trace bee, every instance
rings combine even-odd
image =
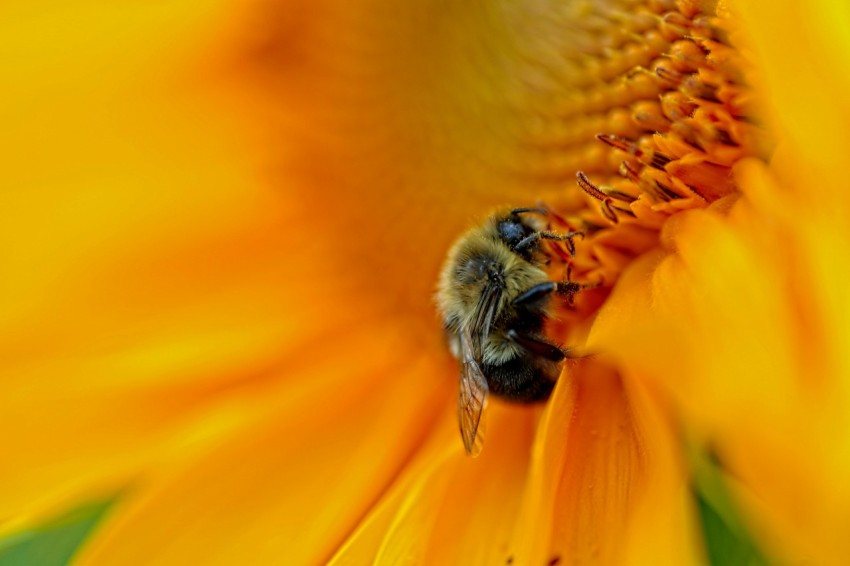
[[[483,441],[482,417],[488,393],[521,404],[547,400],[559,376],[567,352],[544,337],[544,325],[550,314],[550,304],[553,294],[572,298],[583,286],[570,281],[556,282],[551,280],[544,269],[552,259],[544,241],[562,242],[571,256],[575,253],[573,238],[584,235],[580,232],[558,234],[547,229],[547,210],[542,208],[517,208],[496,213],[461,236],[450,250],[440,276],[436,300],[453,355],[460,361],[458,417],[461,434],[466,452],[473,456],[479,454]]]

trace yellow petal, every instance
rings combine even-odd
[[[480,564],[503,563],[511,556],[510,535],[515,523],[528,462],[528,454],[533,436],[533,410],[526,407],[506,406],[491,402],[488,418],[487,443],[479,458],[471,459],[458,449],[440,466],[421,478],[420,489],[409,493],[387,532],[376,558],[376,563],[389,565],[404,562],[416,564]],[[451,415],[450,421],[455,425],[456,416]],[[452,439],[452,445],[458,447],[457,439]]]
[[[742,483],[742,497],[751,502],[749,521],[767,548],[781,556],[816,556],[821,560],[843,562],[848,555],[847,545],[837,527],[850,508],[848,494],[842,483],[848,469],[847,418],[850,401],[846,377],[846,293],[835,280],[844,268],[837,261],[848,244],[842,230],[824,231],[831,221],[805,214],[806,208],[790,209],[784,196],[777,192],[778,182],[762,165],[751,163],[742,165],[740,175],[747,194],[725,216],[710,210],[681,214],[669,228],[666,241],[676,249],[643,258],[631,267],[597,318],[590,340],[593,346],[615,354],[622,364],[641,372],[673,398],[691,426],[717,449],[722,461]]]
[[[290,37],[304,31],[284,18],[291,5],[269,5],[251,13],[263,39],[244,45],[245,21],[230,27],[225,9],[196,14],[189,2],[135,12],[74,10],[72,16],[95,22],[66,41],[63,13],[50,20],[60,39],[35,70],[72,94],[61,104],[30,104],[27,119],[46,109],[36,124],[9,115],[22,141],[5,153],[16,162],[9,178],[24,187],[44,190],[45,210],[25,197],[12,199],[6,237],[31,239],[34,246],[12,256],[8,271],[21,274],[7,286],[9,327],[33,322],[10,347],[20,372],[8,415],[20,421],[28,399],[40,398],[35,433],[20,438],[49,452],[68,439],[62,431],[84,434],[121,416],[104,439],[95,433],[79,464],[34,477],[16,496],[23,505],[38,484],[75,477],[69,491],[114,473],[114,463],[97,461],[126,435],[157,446],[175,418],[210,424],[176,431],[177,449],[199,437],[222,435],[225,445],[199,443],[186,457],[210,450],[200,461],[178,462],[175,476],[147,475],[149,483],[92,545],[84,562],[237,562],[249,547],[258,562],[326,560],[406,462],[425,433],[446,392],[427,378],[445,375],[442,367],[419,358],[437,350],[430,300],[432,281],[446,244],[470,211],[501,200],[560,195],[563,177],[576,163],[526,122],[565,89],[548,71],[582,40],[562,32],[573,11],[553,23],[547,10],[504,10],[477,4],[435,11],[430,2],[375,2],[385,21],[362,18],[359,6],[331,2],[310,9],[312,55]],[[649,512],[650,536],[635,528],[627,513],[639,514],[662,480],[676,487],[658,508],[684,514],[674,451],[649,402],[633,401],[619,373],[602,369],[577,374],[577,383],[561,385],[560,405],[553,404],[528,485],[532,498],[516,539],[516,557],[631,558],[632,552],[609,544],[621,538],[650,554],[663,520]],[[388,563],[409,556],[428,562],[502,558],[517,511],[530,433],[526,411],[516,408],[517,419],[497,418],[489,436],[500,445],[476,462],[452,452],[423,472],[416,491],[373,522],[390,530],[374,553]],[[35,18],[10,35],[19,47],[45,27]],[[64,52],[81,56],[87,76],[108,81],[78,81],[80,67],[65,67]],[[110,49],[129,18],[133,50]],[[235,42],[211,48],[204,39],[209,26]],[[229,75],[246,62],[231,60],[231,47],[249,59],[248,76]],[[402,337],[397,357],[382,358],[394,342],[380,328]],[[46,172],[32,159],[37,147],[53,158]],[[43,461],[29,455],[9,475],[18,475]],[[149,458],[131,445],[127,469]],[[10,78],[25,78],[33,67],[24,58]],[[286,147],[267,131],[268,121],[281,128]],[[149,64],[167,55],[177,62],[173,68]],[[663,557],[679,556],[679,546],[661,545]],[[57,369],[70,357],[67,379],[56,380]],[[273,163],[274,173],[258,173],[264,160]],[[62,213],[73,206],[85,211],[69,219]],[[360,339],[362,328],[381,339]],[[380,316],[393,311],[397,326]],[[328,426],[328,414],[345,416]],[[471,538],[457,537],[468,524]],[[441,506],[424,505],[439,495]]]
[[[334,261],[318,262],[332,242],[320,253],[309,237],[313,226],[295,189],[295,174],[282,186],[280,175],[266,164],[274,158],[287,165],[292,148],[271,139],[270,109],[261,93],[267,87],[252,65],[254,4],[176,2],[153,5],[83,2],[44,11],[25,3],[4,6],[0,50],[11,55],[3,60],[5,142],[1,148],[5,183],[0,230],[0,322],[3,393],[0,397],[0,427],[17,432],[4,442],[0,518],[62,505],[118,488],[162,458],[182,451],[268,409],[256,390],[287,381],[306,355],[317,355],[315,345],[354,320],[362,324],[379,316],[350,299],[351,291],[331,276],[350,271]],[[253,410],[237,409],[247,390],[257,404]],[[282,30],[296,44],[300,33]]]
[[[219,447],[187,466],[179,466],[172,477],[153,476],[153,486],[118,511],[119,515],[107,525],[81,559],[82,564],[144,563],[177,564],[198,561],[210,564],[233,564],[249,553],[253,562],[309,563],[327,560],[396,476],[433,425],[434,418],[448,404],[452,381],[440,382],[441,367],[411,351],[393,332],[382,336],[381,342],[354,343],[361,348],[383,344],[387,350],[376,350],[370,360],[341,367],[338,359],[325,360],[302,370],[272,414],[265,415],[258,424],[234,433]],[[351,361],[358,353],[345,351]]]
[[[696,563],[698,559],[685,477],[669,424],[639,382],[625,382],[619,373],[600,361],[587,359],[578,362],[563,376],[544,417],[515,537],[517,564],[547,563],[556,559],[575,564],[662,563],[667,560],[681,564]]]
[[[690,478],[683,459],[681,441],[673,409],[659,400],[664,397],[651,386],[646,378],[636,372],[625,371],[624,384],[644,452],[646,470],[645,478],[635,496],[634,508],[628,520],[627,534],[623,545],[624,563],[636,565],[649,564],[705,564],[703,534],[697,521]]]
[[[781,137],[783,148],[799,159],[775,159],[774,166],[780,171],[788,188],[826,213],[837,213],[846,220],[849,203],[842,177],[836,175],[848,148],[845,133],[850,127],[850,105],[846,103],[850,87],[850,79],[846,71],[850,63],[850,10],[847,3],[822,1],[808,3],[804,6],[791,3],[777,4],[764,0],[732,4],[743,18],[746,40],[750,42],[759,71],[758,81],[764,106]]]
[[[438,470],[445,468],[448,460],[456,458],[460,450],[455,412],[453,407],[436,422],[429,438],[405,467],[403,472],[392,484],[381,498],[359,524],[357,528],[341,546],[330,562],[335,566],[367,564],[375,562],[379,552],[393,552],[399,545],[391,545],[387,551],[382,548],[391,526],[397,522],[399,517],[417,512],[433,517],[437,512],[439,505],[434,501],[418,509],[413,505],[421,501],[422,495],[426,490],[433,492],[435,483],[439,482],[438,488],[443,490],[450,476],[444,472],[437,481]],[[419,526],[424,538],[425,525],[432,526],[433,520],[422,520]]]
[[[379,564],[477,564],[504,563],[512,556],[509,541],[517,516],[533,431],[534,411],[523,407],[510,407],[495,401],[490,407],[487,445],[479,458],[471,459],[464,454],[458,436],[455,411],[447,412],[428,447],[422,451],[403,478],[341,550],[332,563],[336,565],[372,563]]]

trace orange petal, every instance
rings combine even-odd
[[[433,440],[433,446],[418,458],[410,475],[392,491],[363,529],[357,532],[336,557],[333,564],[397,564],[403,562],[413,564],[501,564],[511,557],[509,539],[517,517],[533,431],[534,409],[505,405],[496,401],[489,406],[487,439],[481,456],[473,460],[464,454],[457,430],[455,410],[447,414]]]
[[[292,266],[304,264],[311,250],[293,247],[287,232],[298,218],[292,195],[280,192],[260,167],[272,150],[263,143],[265,126],[254,113],[257,83],[220,56],[246,43],[238,28],[243,14],[230,3],[102,4],[83,2],[47,10],[24,3],[4,7],[0,46],[4,54],[4,104],[0,110],[7,130],[1,149],[5,184],[0,229],[0,323],[3,393],[0,397],[0,426],[12,432],[2,444],[0,519],[68,497],[85,498],[87,490],[110,490],[163,454],[234,424],[217,406],[242,385],[265,382],[304,341],[333,329],[328,320],[345,320],[343,308],[333,318],[308,312],[301,305],[318,302],[331,287],[304,267],[305,277],[294,283]]]
[[[773,165],[779,171],[789,190],[794,191],[805,200],[816,200],[823,213],[845,212],[850,205],[843,180],[843,161],[848,146],[845,134],[850,126],[850,105],[846,103],[850,87],[850,79],[846,71],[850,63],[850,27],[850,9],[845,2],[816,1],[801,5],[794,3],[778,4],[765,0],[732,4],[742,17],[746,39],[750,42],[760,75],[754,78],[761,90],[763,105],[781,137],[784,153],[798,159],[775,159]]]
[[[81,563],[140,563],[181,564],[198,561],[211,564],[232,564],[248,557],[256,563],[307,563],[327,560],[391,482],[431,428],[435,416],[446,406],[452,379],[441,384],[433,378],[444,370],[403,347],[391,348],[392,354],[376,351],[371,361],[340,367],[338,359],[321,362],[301,371],[288,395],[282,397],[274,414],[265,416],[260,423],[231,435],[225,443],[190,465],[179,467],[173,477],[155,478],[154,487],[120,510],[118,518],[105,525],[81,559]]]
[[[680,253],[666,255],[652,254],[634,263],[597,318],[590,339],[594,347],[622,357],[623,363],[671,381],[678,400],[702,419],[715,419],[720,399],[731,387],[748,396],[758,395],[763,402],[787,403],[793,380],[791,355],[793,339],[790,333],[793,328],[780,290],[776,286],[770,257],[756,252],[724,223],[721,216],[710,211],[682,212],[669,222],[667,237]],[[728,374],[732,361],[738,373],[735,378],[711,379],[707,376]]]
[[[705,564],[702,534],[697,520],[689,477],[683,461],[681,438],[671,410],[659,401],[664,397],[651,387],[647,379],[636,372],[624,371],[624,385],[638,433],[639,443],[643,448],[643,455],[646,468],[644,479],[636,490],[634,507],[628,520],[626,538],[623,545],[624,563],[637,565],[650,564]]]
[[[670,427],[639,383],[624,382],[620,374],[598,360],[586,359],[576,363],[562,378],[541,425],[525,499],[515,535],[517,564],[541,564],[557,560],[578,564],[661,563],[669,559],[681,564],[696,563],[699,555],[692,528],[692,513],[687,502],[688,491]]]
[[[670,253],[644,257],[629,269],[597,318],[590,340],[594,348],[614,354],[624,366],[637,370],[671,396],[691,426],[716,448],[723,463],[742,481],[753,527],[766,548],[780,556],[815,556],[821,561],[843,563],[850,553],[838,526],[850,511],[850,499],[842,481],[850,469],[846,434],[850,402],[847,383],[847,293],[840,283],[848,241],[845,229],[833,226],[829,217],[806,214],[806,207],[791,208],[787,196],[777,190],[778,183],[761,164],[750,163],[739,172],[746,194],[725,217],[710,210],[682,214],[669,226],[667,241],[676,248]]]
[[[436,424],[428,440],[388,489],[385,495],[376,503],[341,547],[330,562],[334,566],[366,564],[375,562],[390,529],[400,515],[416,513],[414,503],[421,500],[421,494],[427,490],[444,489],[448,475],[442,474],[439,487],[433,487],[438,470],[447,466],[447,461],[456,458],[460,447],[457,442],[458,436],[455,411],[452,407]],[[423,531],[426,523],[430,526],[439,506],[433,501],[417,510],[430,518],[419,523]]]

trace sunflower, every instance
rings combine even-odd
[[[850,341],[846,264],[848,199],[839,168],[850,120],[846,7],[823,2],[796,8],[756,1],[634,0],[463,3],[222,0],[218,2],[15,4],[3,7],[4,111],[0,419],[6,432],[0,477],[0,561],[52,528],[49,520],[72,508],[92,509],[83,545],[67,552],[75,564],[191,563],[478,564],[699,563],[718,560],[698,513],[701,457],[733,500],[737,520],[767,558],[841,564],[850,560],[846,538]],[[439,267],[453,238],[495,206],[541,202],[585,234],[570,261],[577,281],[596,287],[580,293],[558,337],[590,354],[569,363],[545,407],[491,403],[487,444],[480,458],[466,458],[455,421],[456,366],[443,341],[432,298]]]

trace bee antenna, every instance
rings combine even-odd
[[[550,213],[547,209],[538,207],[525,207],[523,208],[516,208],[511,210],[510,213],[513,215],[528,213],[536,213],[546,216]]]

